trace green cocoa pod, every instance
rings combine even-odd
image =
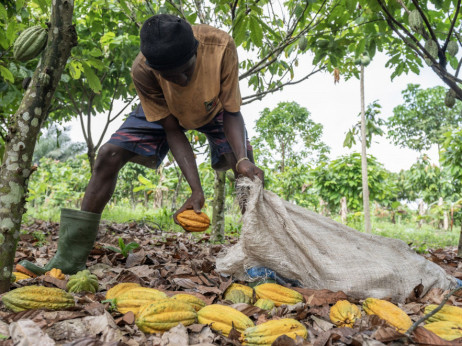
[[[446,93],[445,100],[445,104],[448,108],[452,108],[455,104],[455,92],[451,89]]]
[[[447,51],[449,55],[454,56],[456,55],[459,49],[458,44],[456,41],[449,41],[447,47]]]
[[[244,291],[238,289],[234,289],[227,293],[224,298],[227,300],[229,300],[236,304],[237,303],[243,303],[250,304],[252,299],[253,298],[247,295],[246,295]]]
[[[360,61],[361,59],[361,65],[365,66],[369,65],[370,61],[371,61],[370,57],[366,55],[362,55]]]
[[[425,48],[432,58],[436,59],[438,58],[438,48],[437,43],[433,40],[430,39],[425,42]]]
[[[19,61],[24,62],[32,59],[36,57],[41,53],[45,46],[47,41],[47,30],[38,25],[26,29],[19,35],[14,44],[13,51],[14,58]]]
[[[409,25],[413,31],[418,32],[423,29],[424,25],[424,24],[423,20],[418,10],[414,10],[410,12],[409,17]]]
[[[308,43],[307,37],[303,36],[299,38],[298,43],[299,48],[301,51],[305,51],[307,47]]]
[[[70,276],[67,284],[67,288],[68,292],[77,293],[86,291],[94,293],[98,290],[98,280],[95,274],[91,274],[89,270],[78,271],[75,275]]]
[[[361,58],[357,58],[354,60],[354,64],[356,65],[360,65],[361,63]]]

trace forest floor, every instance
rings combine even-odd
[[[219,303],[230,305],[250,317],[256,325],[272,319],[293,318],[302,322],[309,332],[307,338],[294,340],[280,336],[273,345],[281,346],[302,345],[368,345],[372,346],[397,344],[462,345],[462,338],[451,341],[445,341],[421,326],[416,328],[409,336],[405,336],[377,316],[364,314],[352,328],[338,328],[330,321],[329,314],[331,306],[340,300],[347,300],[361,308],[362,301],[348,297],[345,293],[303,288],[293,288],[303,294],[305,302],[289,306],[285,305],[266,311],[252,305],[241,303],[235,304],[223,299],[223,293],[232,282],[231,278],[223,276],[215,271],[215,258],[223,249],[236,243],[238,239],[227,237],[225,244],[212,244],[208,235],[163,232],[151,224],[131,222],[122,224],[102,223],[96,244],[87,261],[88,269],[99,278],[99,292],[74,294],[76,307],[60,311],[40,310],[29,310],[13,313],[0,304],[0,345],[71,345],[75,346],[104,345],[240,345],[240,333],[233,330],[227,338],[206,325],[194,324],[186,327],[180,325],[162,334],[145,334],[137,328],[133,313],[122,314],[112,309],[109,303],[103,303],[106,291],[117,283],[134,282],[166,292],[168,296],[181,292],[190,293],[202,299],[206,304]],[[53,222],[36,220],[25,228],[18,244],[15,262],[27,259],[42,265],[48,262],[56,250],[59,225]],[[417,286],[405,303],[400,306],[414,323],[423,315],[424,306],[441,303],[448,292],[433,288],[423,296]],[[455,248],[434,249],[423,256],[441,266],[449,274],[462,280],[462,259],[457,257]],[[49,276],[42,276],[12,283],[11,289],[32,285],[39,285],[65,289],[68,277],[63,281]],[[117,247],[119,238],[123,238],[125,244],[136,241],[140,246],[126,257],[110,249],[105,246]],[[462,291],[449,298],[448,303],[462,307]]]

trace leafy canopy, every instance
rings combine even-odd
[[[415,84],[409,84],[406,89],[402,92],[404,103],[394,108],[393,111],[394,115],[387,120],[388,132],[388,136],[394,144],[419,151],[428,150],[433,144],[440,144],[445,140],[443,135],[448,129],[462,125],[462,106],[460,102],[456,102],[456,105],[452,108],[446,107],[444,101],[446,89],[440,86],[426,89],[421,89],[419,85]]]

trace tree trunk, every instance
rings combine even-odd
[[[420,201],[419,206],[419,213],[420,219],[418,223],[418,227],[421,228],[423,224],[424,221],[423,218],[425,211],[424,206],[424,202],[422,201]]]
[[[96,151],[93,145],[91,145],[87,144],[88,148],[87,153],[88,158],[90,167],[90,172],[94,173],[93,172],[93,171],[95,163],[96,155]]]
[[[54,0],[51,11],[50,26],[48,32],[48,42],[20,105],[16,113],[12,116],[2,165],[0,171],[0,293],[8,291],[10,284],[10,277],[12,272],[16,246],[18,239],[25,202],[30,174],[32,173],[31,166],[32,157],[37,139],[42,123],[47,116],[49,107],[63,70],[70,55],[71,48],[76,45],[77,37],[72,21],[73,7],[74,2],[66,0]]]
[[[369,200],[368,177],[367,168],[366,137],[366,122],[365,113],[364,80],[364,66],[361,66],[360,86],[361,110],[361,146],[362,152],[361,156],[362,166],[362,179],[363,201],[364,221],[365,233],[371,233],[371,224],[370,209]]]
[[[179,176],[177,185],[175,189],[175,191],[172,198],[172,210],[176,210],[177,207],[176,204],[178,197],[179,193],[181,189],[182,182],[184,177],[181,171]]]
[[[444,201],[443,203],[443,198],[441,197],[439,197],[438,202],[437,204],[439,208],[437,209],[442,209],[443,205]],[[444,220],[440,219],[438,221],[438,228],[443,228],[443,221]]]
[[[214,195],[215,197],[213,203],[212,229],[212,235],[211,240],[217,242],[223,242],[224,240],[225,218],[224,214],[225,204],[225,193],[226,171],[215,171]]]
[[[341,222],[344,224],[346,224],[347,220],[347,200],[345,196],[343,197],[342,197],[340,201],[341,207],[340,213],[341,217]]]
[[[327,214],[327,202],[325,202],[321,197],[319,204],[319,213],[324,216],[327,216],[328,212]]]

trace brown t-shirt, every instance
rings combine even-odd
[[[187,129],[195,129],[208,123],[223,109],[230,112],[239,112],[241,103],[241,98],[238,81],[238,59],[236,46],[231,36],[225,32],[204,24],[192,26],[194,35],[199,42],[195,70],[188,85],[183,87],[167,81],[161,77],[157,72],[145,64],[145,58],[142,53],[138,54],[133,64],[131,74],[146,117],[148,121],[157,121],[163,119],[171,114],[177,118],[181,126]]]

